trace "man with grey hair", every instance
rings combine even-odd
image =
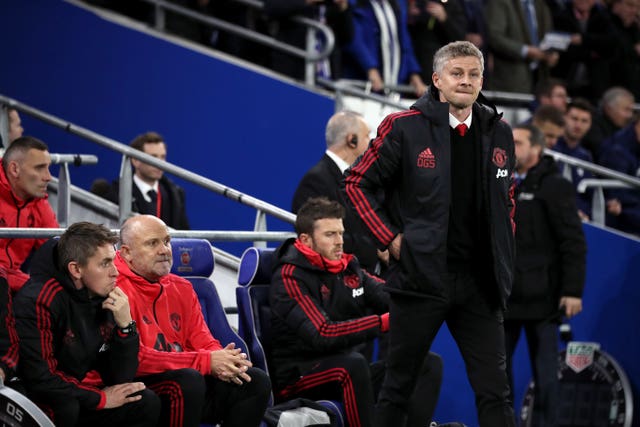
[[[609,89],[603,94],[598,111],[593,115],[592,124],[588,132],[582,140],[581,145],[585,148],[590,151],[596,162],[599,161],[600,154],[603,149],[602,142],[614,135],[617,132],[632,122],[634,110],[634,105],[635,99],[633,93],[622,87],[616,86]]]
[[[344,204],[340,194],[340,184],[345,170],[366,150],[369,140],[370,128],[360,114],[349,111],[342,111],[333,115],[328,121],[325,132],[326,146],[325,153],[318,163],[311,168],[303,177],[294,194],[292,202],[292,212],[297,213],[300,208],[308,199],[323,196],[327,198]],[[357,218],[349,212],[345,218],[345,230],[344,243],[346,252],[356,255],[362,267],[371,273],[379,273],[382,266],[376,248]]]
[[[420,366],[442,324],[446,322],[465,360],[468,377],[475,394],[480,427],[515,426],[506,371],[503,319],[513,277],[514,239],[512,170],[516,164],[512,133],[495,108],[480,93],[483,81],[484,63],[482,53],[470,42],[453,42],[444,46],[435,53],[431,88],[409,110],[391,114],[382,121],[376,137],[365,152],[346,173],[343,187],[344,195],[350,207],[362,220],[380,250],[389,249],[390,263],[386,288],[391,295],[388,368],[378,402],[376,420],[378,426],[405,427],[409,396],[415,385]],[[385,196],[380,200],[381,189]]]

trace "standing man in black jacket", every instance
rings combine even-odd
[[[535,384],[535,394],[532,425],[546,427],[556,426],[556,407],[558,400],[558,327],[559,313],[571,318],[582,310],[582,294],[585,277],[586,261],[586,245],[581,222],[577,213],[575,195],[572,184],[561,176],[552,157],[542,156],[545,143],[544,134],[532,124],[515,127],[513,131],[517,163],[516,178],[516,262],[514,286],[509,300],[505,326],[508,372],[513,386],[512,357],[522,330],[525,331]]]
[[[269,295],[272,314],[272,345],[271,358],[276,394],[279,398],[306,397],[316,399],[338,399],[343,402],[348,425],[352,427],[369,427],[373,425],[373,406],[385,369],[383,359],[370,364],[356,348],[388,330],[388,294],[383,290],[385,282],[368,274],[360,268],[357,258],[343,252],[343,224],[344,208],[337,202],[322,198],[312,198],[301,207],[296,220],[298,238],[285,241],[276,253],[274,273]],[[425,353],[408,412],[413,426],[429,426],[438,398],[442,374],[442,362],[438,355]]]
[[[514,252],[512,182],[511,177],[515,162],[512,133],[497,111],[480,93],[483,81],[484,63],[482,53],[470,42],[452,42],[437,51],[434,58],[433,86],[409,110],[388,115],[378,128],[378,134],[362,157],[346,172],[344,187],[346,198],[375,239],[379,249],[389,249],[391,264],[386,286],[391,295],[388,369],[377,406],[376,425],[405,427],[409,396],[422,362],[442,324],[446,321],[465,361],[470,383],[475,393],[480,427],[514,426],[505,361],[503,315],[512,284]],[[385,189],[385,199],[382,204],[377,197],[380,189]]]
[[[51,409],[55,424],[61,426],[155,426],[160,413],[160,399],[140,382],[132,382],[138,366],[139,338],[131,316],[127,296],[115,285],[118,272],[114,264],[117,235],[103,226],[85,222],[79,222],[69,227],[59,240],[50,239],[34,255],[31,270],[31,278],[18,293],[14,303],[16,326],[20,340],[20,356],[19,371],[31,399]],[[96,387],[99,380],[106,386]]]

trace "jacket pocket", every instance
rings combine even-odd
[[[515,300],[523,302],[531,302],[552,299],[554,296],[550,285],[549,276],[549,263],[542,257],[520,259],[517,263],[514,287],[512,297]]]

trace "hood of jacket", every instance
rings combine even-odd
[[[313,262],[310,260],[299,250],[295,247],[296,238],[290,238],[283,242],[281,246],[275,251],[275,259],[273,267],[274,271],[284,264],[291,264],[303,269],[315,271],[319,273],[331,273],[329,265],[321,265],[328,260],[318,254],[318,262]],[[342,270],[346,269],[347,265],[354,259],[354,255],[343,253],[342,260],[344,267]]]
[[[428,87],[427,92],[409,108],[420,111],[423,115],[431,120],[438,125],[443,125],[449,122],[449,103],[440,101],[439,95],[439,91],[433,84]],[[473,106],[473,120],[480,120],[483,129],[487,129],[494,123],[502,118],[502,113],[498,113],[496,106],[492,103],[480,92],[477,99]]]
[[[554,159],[550,156],[544,156],[540,159],[539,163],[529,170],[525,179],[522,185],[525,188],[529,190],[535,190],[539,186],[541,181],[547,176],[559,173],[557,165]]]
[[[32,278],[43,283],[54,277],[70,296],[75,300],[81,302],[90,302],[91,300],[87,288],[77,289],[67,271],[62,271],[58,266],[59,261],[58,252],[58,239],[50,239],[41,247],[36,251],[31,262],[31,268],[30,273]],[[102,303],[102,298],[95,298],[95,303]]]
[[[131,270],[126,262],[122,257],[120,252],[118,250],[114,263],[120,275],[127,279],[131,283],[135,286],[135,291],[144,297],[153,300],[158,294],[165,280],[169,278],[169,275],[161,277],[158,282],[150,282],[145,278]]]

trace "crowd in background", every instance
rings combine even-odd
[[[318,65],[318,74],[324,77],[368,80],[374,90],[380,90],[386,85],[411,84],[419,96],[431,81],[433,53],[441,46],[455,40],[469,40],[485,54],[486,67],[484,89],[524,93],[532,93],[537,82],[549,77],[559,78],[566,81],[569,97],[581,96],[596,104],[610,86],[623,86],[637,98],[640,94],[640,2],[636,0],[526,0],[516,3],[500,0],[459,0],[437,1],[413,0],[264,0],[264,9],[258,10],[232,0],[170,0],[179,5],[266,34],[304,49],[306,28],[289,20],[293,16],[304,16],[329,24],[336,36],[336,47],[330,61]],[[302,78],[303,64],[301,59],[262,47],[233,34],[218,30],[169,11],[166,17],[167,31],[276,70],[295,78]],[[108,7],[152,24],[154,17],[152,4],[141,1],[105,0],[86,0],[90,3]]]

